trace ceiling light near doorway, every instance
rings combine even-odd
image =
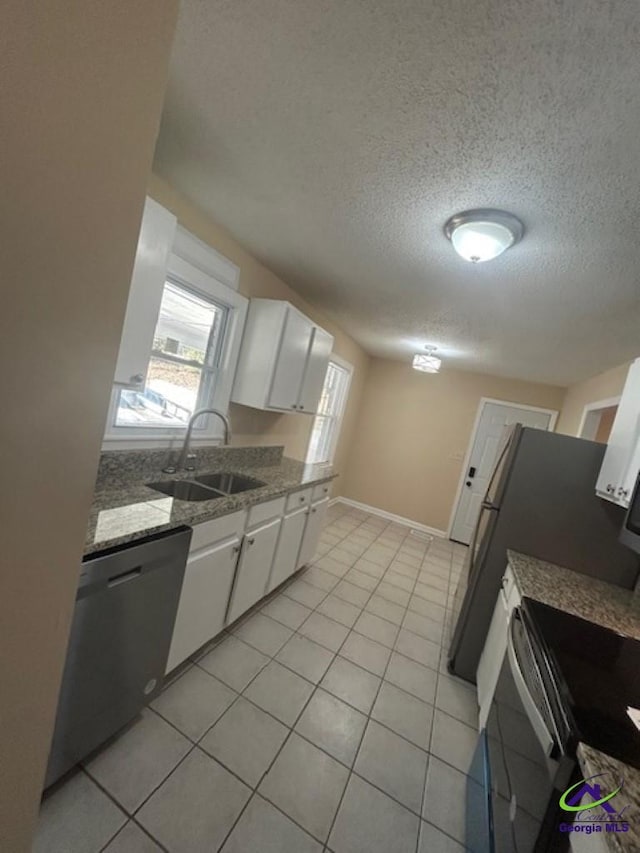
[[[419,371],[429,373],[435,373],[439,372],[441,365],[441,359],[432,354],[438,349],[434,346],[426,346],[424,350],[428,351],[424,354],[418,353],[414,355],[412,364],[413,368]]]
[[[445,234],[452,244],[456,252],[463,258],[474,263],[482,262],[494,259],[520,240],[525,230],[519,219],[507,212],[490,209],[475,209],[456,214],[448,220],[444,227]]]

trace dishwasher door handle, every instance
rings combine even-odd
[[[107,585],[109,587],[113,587],[123,583],[125,583],[140,576],[142,572],[142,567],[141,565],[131,569],[120,573],[108,578]]]

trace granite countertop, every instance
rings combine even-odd
[[[626,807],[622,820],[627,819],[629,828],[627,832],[604,833],[599,836],[614,853],[637,853],[640,849],[640,771],[633,768],[583,743],[579,743],[577,753],[580,768],[585,778],[605,774],[613,782],[622,779],[624,788],[612,803],[616,809]],[[603,781],[603,790],[608,783]]]
[[[282,456],[282,448],[205,448],[198,451],[198,467],[196,471],[171,474],[161,472],[167,460],[167,451],[119,451],[103,454],[90,513],[84,553],[88,555],[106,548],[133,541],[146,535],[207,521],[302,488],[331,480],[337,475],[328,464],[310,465]],[[146,483],[174,479],[192,479],[200,474],[231,470],[264,481],[266,485],[230,496],[201,501],[186,501],[167,496],[148,487]]]
[[[640,640],[640,597],[631,591],[509,549],[507,554],[520,594],[603,626],[619,634]],[[583,743],[579,743],[577,753],[578,761],[585,778],[605,773],[624,780],[623,792],[618,796],[629,806],[626,813],[629,823],[629,831],[624,833],[605,833],[598,835],[613,853],[630,853],[640,850],[640,769],[635,768]]]
[[[507,550],[507,556],[521,594],[584,619],[601,625],[620,634],[640,640],[640,597],[631,591],[512,550]]]

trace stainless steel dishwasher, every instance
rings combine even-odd
[[[57,714],[44,787],[50,785],[135,717],[143,707],[157,695],[161,688],[172,635],[192,531],[187,526],[176,529],[90,556],[83,561],[59,698]]]

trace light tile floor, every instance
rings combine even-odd
[[[310,853],[462,853],[466,774],[476,739],[477,711],[474,689],[447,674],[445,652],[452,598],[466,552],[463,546],[411,534],[410,529],[337,503],[331,507],[314,561],[268,601],[188,663],[140,719],[44,800],[34,850],[40,853]]]

